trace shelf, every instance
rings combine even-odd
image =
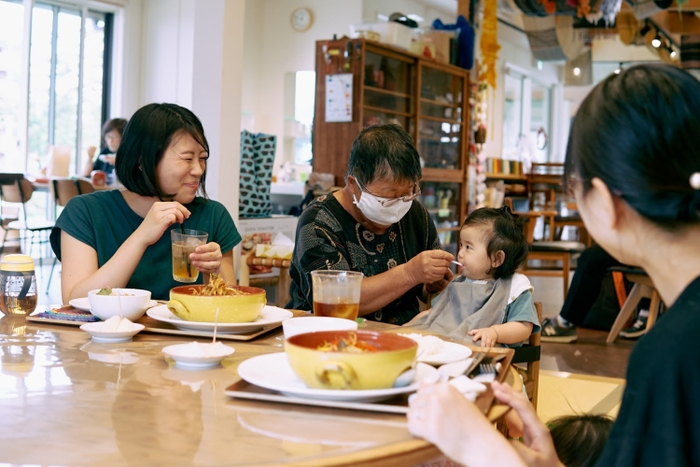
[[[452,103],[439,101],[431,99],[421,97],[420,101],[422,102],[420,103],[425,103],[438,106],[453,108],[460,108],[461,106],[460,104],[456,104]]]
[[[461,139],[461,134],[455,133],[455,136],[450,137],[450,136],[439,136],[423,135],[419,135],[419,142],[426,141],[431,141],[438,142],[444,144],[460,144],[461,141],[455,141],[457,142],[449,141],[445,142],[441,140],[444,137],[450,138],[456,137]]]
[[[408,94],[384,89],[373,86],[365,85],[364,87],[365,91],[369,91],[384,94],[403,98],[410,99],[412,95]]]
[[[437,122],[441,123],[462,124],[461,120],[451,118],[443,117],[436,117],[425,115],[421,115],[420,119],[424,120]]]
[[[522,181],[527,181],[527,174],[503,174],[489,173],[485,173],[486,178],[489,179],[515,180]]]
[[[411,118],[416,116],[413,113],[406,112],[378,107],[363,105],[363,109],[375,112],[384,113],[386,114],[397,115]]]

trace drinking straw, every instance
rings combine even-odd
[[[182,258],[187,267],[187,271],[188,277],[192,277],[192,273],[191,269],[192,265],[190,261],[187,252],[187,250],[183,247],[186,246],[186,240],[184,246],[183,244],[182,254]],[[180,225],[180,229],[181,233],[184,237],[185,233],[184,226],[184,219],[183,221]]]

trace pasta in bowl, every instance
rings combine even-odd
[[[414,365],[417,349],[417,343],[411,339],[391,333],[364,331],[323,331],[295,335],[285,341],[285,350],[290,366],[300,379],[310,388],[323,389],[341,389],[362,390],[391,388],[399,375]]]
[[[266,293],[264,289],[244,286],[227,286],[220,277],[213,277],[208,285],[199,285],[179,286],[170,290],[170,299],[167,305],[169,311],[181,319],[188,321],[205,322],[213,322],[217,321],[221,323],[240,323],[251,322],[257,319],[262,309],[266,304]]]

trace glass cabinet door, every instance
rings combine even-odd
[[[459,239],[458,237],[461,224],[464,219],[460,219],[462,208],[462,204],[465,202],[463,192],[463,184],[456,183],[432,182],[426,181],[421,183],[421,192],[420,201],[428,211],[437,229],[440,240],[443,248],[456,256]]]
[[[462,111],[464,95],[463,91],[465,83],[464,78],[441,70],[423,65],[421,69],[420,94],[420,108],[419,151],[424,160],[424,166],[428,168],[451,169],[462,170],[462,146],[463,120]]]
[[[413,134],[413,119],[415,113],[411,95],[414,79],[413,72],[414,68],[411,63],[368,51],[365,56],[363,108],[363,127],[381,123],[392,123],[400,125],[408,134]]]

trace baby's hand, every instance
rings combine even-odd
[[[488,328],[476,329],[469,331],[468,335],[473,336],[473,343],[481,339],[481,347],[491,347],[495,346],[498,340],[498,334],[494,328],[490,327]]]

